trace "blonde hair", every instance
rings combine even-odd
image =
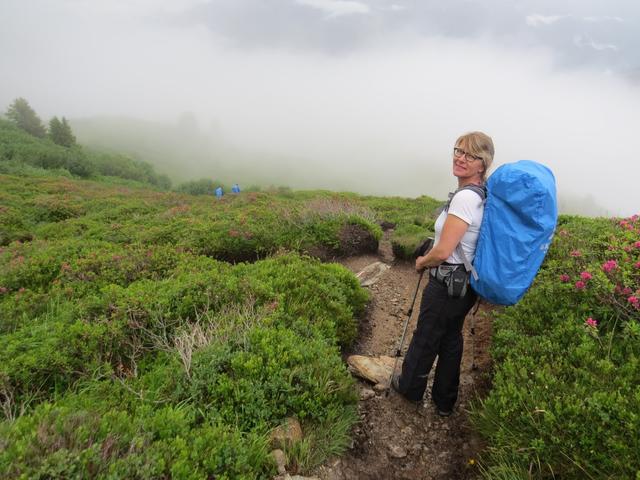
[[[482,175],[483,182],[486,181],[488,171],[492,164],[495,151],[492,139],[483,132],[475,131],[461,135],[456,141],[454,146],[460,147],[466,151],[481,158],[483,162],[484,168]]]

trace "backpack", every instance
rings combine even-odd
[[[489,178],[486,185],[486,200],[476,185],[463,187],[477,192],[485,202],[485,206],[473,264],[467,261],[460,246],[456,248],[464,260],[466,270],[471,272],[470,284],[479,296],[494,304],[513,305],[521,298],[531,285],[551,243],[557,222],[557,206],[555,177],[548,167],[530,160],[523,160],[500,166]]]

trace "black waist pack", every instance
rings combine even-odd
[[[462,267],[454,270],[444,278],[444,282],[447,287],[447,292],[449,297],[456,298],[464,297],[467,291],[467,287],[469,283],[469,273]]]
[[[456,265],[444,264],[437,267],[432,268],[430,273],[436,280],[444,284],[447,288],[447,293],[449,297],[456,298],[464,297],[467,291],[467,287],[469,284],[469,272],[466,271],[463,265]]]

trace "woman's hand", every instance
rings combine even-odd
[[[426,256],[419,256],[421,257],[417,257],[415,264],[416,271],[419,273],[423,270],[428,267]]]

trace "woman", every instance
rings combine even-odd
[[[431,397],[440,416],[450,416],[457,399],[463,346],[462,329],[465,317],[475,302],[477,297],[470,287],[462,297],[449,297],[446,274],[455,269],[464,269],[463,260],[456,249],[459,244],[469,262],[473,262],[484,206],[483,198],[473,189],[460,189],[469,185],[483,186],[486,179],[486,174],[493,160],[494,148],[491,138],[482,132],[470,132],[458,138],[453,149],[453,174],[458,180],[458,190],[436,221],[434,246],[427,254],[416,259],[416,270],[429,269],[429,281],[423,292],[417,326],[403,363],[401,376],[393,378],[392,384],[394,389],[410,400],[417,401],[421,400],[426,389],[428,376],[434,361],[438,357]]]

